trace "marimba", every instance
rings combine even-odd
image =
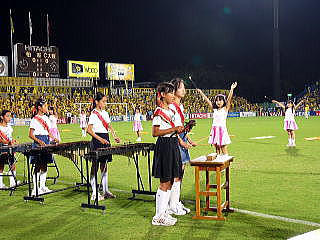
[[[155,144],[153,143],[136,143],[134,144],[126,144],[97,149],[86,154],[83,156],[86,160],[87,182],[87,195],[88,193],[87,203],[82,203],[82,208],[92,208],[96,209],[105,210],[105,205],[98,205],[98,199],[97,197],[93,204],[91,204],[90,199],[89,165],[89,161],[97,161],[101,157],[109,155],[119,155],[126,156],[133,159],[135,164],[136,170],[136,175],[138,190],[132,190],[133,195],[132,199],[134,199],[136,194],[155,195],[156,193],[152,191],[151,169],[151,165],[150,152],[154,150]],[[145,190],[142,178],[140,173],[139,162],[139,154],[141,153],[148,158],[148,174],[149,190]],[[97,174],[98,170],[97,168],[97,164],[95,164],[95,177],[97,180]],[[98,196],[98,182],[96,179],[96,196]]]
[[[12,163],[16,163],[16,159],[14,156],[15,153],[24,153],[32,148],[32,143],[24,143],[22,144],[8,145],[4,145],[0,146],[0,154],[4,154],[5,153],[11,155],[10,157],[14,158],[14,162]],[[6,176],[8,177],[13,176],[15,180],[16,184],[14,187],[9,187],[5,189],[0,189],[3,190],[9,190],[10,192],[10,196],[11,196],[14,190],[18,187],[17,184],[17,180],[15,175],[11,172],[13,165],[10,161],[8,163],[9,167],[8,174],[2,176]],[[21,186],[27,184],[25,181],[22,183],[18,185]]]
[[[195,178],[196,200],[196,216],[193,216],[194,219],[224,220],[226,220],[222,213],[225,212],[234,212],[230,207],[230,165],[234,158],[235,157],[230,156],[222,161],[212,160],[207,160],[207,156],[202,156],[197,158],[190,161],[191,166],[195,166]],[[206,181],[205,190],[203,191],[200,190],[200,172],[203,171],[206,173]],[[201,210],[207,211],[211,211],[218,212],[216,216],[201,216]],[[210,184],[210,178],[209,173],[213,171],[216,173],[216,184]],[[216,197],[216,207],[210,206],[210,197]],[[205,196],[206,202],[205,208],[201,208],[201,196]],[[221,175],[225,170],[225,183],[221,183]],[[225,202],[222,202],[222,190],[226,190],[225,197]],[[216,191],[210,191],[210,189],[216,189]]]
[[[40,196],[58,192],[72,188],[78,188],[81,186],[85,186],[84,180],[86,181],[83,171],[83,165],[81,156],[89,151],[90,147],[90,141],[76,141],[78,142],[73,142],[57,144],[50,144],[43,146],[38,146],[34,148],[31,148],[24,152],[27,158],[28,182],[29,189],[28,196],[24,196],[24,201],[30,201],[28,200],[43,202],[44,198]],[[31,195],[32,190],[31,181],[31,170],[30,165],[31,167],[30,158],[32,156],[39,156],[42,154],[55,154],[63,156],[71,160],[78,171],[79,171],[81,180],[80,183],[76,183],[75,185],[68,187],[54,190],[48,193],[38,194],[38,189],[36,189],[36,196]],[[80,157],[80,166],[78,166],[78,160]],[[36,178],[37,180],[37,175]]]

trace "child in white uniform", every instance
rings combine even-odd
[[[88,126],[87,130],[88,134],[92,136],[92,149],[105,148],[111,146],[109,136],[109,130],[117,143],[120,143],[120,138],[117,137],[111,125],[111,121],[108,113],[103,109],[105,108],[107,99],[105,95],[99,92],[98,92],[94,100],[93,105],[93,109],[89,118]],[[115,198],[116,196],[112,194],[109,190],[108,185],[108,174],[107,163],[112,161],[112,155],[107,155],[107,156],[99,158],[97,162],[95,161],[92,162],[91,173],[91,180],[92,193],[91,200],[102,200],[108,198]],[[103,197],[96,188],[96,183],[97,179],[95,179],[95,167],[98,169],[100,162],[101,178],[102,176]],[[98,163],[98,167],[94,165]]]
[[[80,116],[80,127],[82,130],[82,137],[86,137],[87,120],[87,117],[84,110],[82,110]]]
[[[17,144],[18,142],[12,138],[13,129],[12,128],[9,124],[11,119],[11,112],[8,110],[4,110],[1,112],[0,119],[0,142],[1,144],[6,146],[8,145]],[[3,174],[4,166],[5,164],[9,164],[10,168],[10,173],[9,171],[10,176],[9,178],[10,184],[10,188],[16,186],[21,182],[16,180],[16,166],[14,160],[14,156],[10,154],[6,153],[4,153],[0,155],[0,190],[2,187],[2,189],[6,188],[5,184],[3,182]]]
[[[156,195],[156,213],[152,220],[153,225],[171,226],[175,224],[177,219],[172,217],[167,211],[170,197],[170,192],[174,178],[182,178],[182,166],[177,133],[181,133],[183,130],[183,126],[176,126],[177,122],[175,120],[175,112],[168,107],[174,101],[174,86],[169,83],[160,83],[157,88],[157,104],[159,107],[155,110],[152,125],[152,133],[153,137],[158,137],[156,143],[153,161],[152,174],[155,178],[159,178],[160,182]]]

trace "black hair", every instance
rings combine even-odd
[[[173,93],[174,91],[174,85],[168,82],[163,82],[159,84],[158,83],[157,90],[156,105],[159,106],[161,106],[161,101],[162,103],[163,97],[161,95],[161,93],[165,93],[165,94],[169,93]]]
[[[37,99],[34,105],[34,109],[32,111],[32,118],[38,114],[38,108],[41,107],[46,104],[46,101],[44,99],[40,98],[38,99]]]
[[[179,88],[182,82],[183,84],[184,82],[185,81],[181,78],[173,78],[170,82],[174,87],[174,92],[176,92]]]
[[[224,103],[222,107],[224,107],[228,104],[227,103],[225,95],[219,94],[215,96],[213,101],[212,103],[213,109],[218,109],[218,105],[217,107],[216,102],[218,100],[223,100]]]
[[[285,111],[290,108],[287,107],[287,104],[292,103],[290,104],[292,104],[292,109],[291,107],[292,113],[294,113],[294,109],[295,105],[293,101],[292,100],[288,100],[288,101],[286,105],[285,103]]]
[[[0,122],[3,122],[4,118],[4,117],[8,112],[12,113],[11,112],[10,110],[2,110],[1,114],[0,115]]]
[[[92,104],[91,111],[95,109],[97,106],[96,101],[99,101],[103,99],[104,96],[105,98],[105,94],[101,93],[102,92],[97,92]]]

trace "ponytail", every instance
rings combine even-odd
[[[99,101],[103,99],[104,96],[105,98],[105,94],[101,93],[102,92],[97,92],[95,98],[94,98],[92,103],[91,110],[92,112],[97,106],[96,101]]]

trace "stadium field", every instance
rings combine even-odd
[[[287,134],[283,131],[283,117],[258,117],[256,118],[229,118],[227,124],[232,143],[229,147],[229,154],[235,156],[235,160],[231,166],[231,207],[236,208],[236,212],[228,214],[226,221],[193,220],[191,216],[195,213],[195,202],[194,171],[191,165],[187,167],[182,189],[182,197],[187,207],[191,208],[191,214],[177,217],[179,222],[173,227],[152,226],[151,221],[155,211],[154,197],[148,196],[138,196],[139,200],[127,200],[131,195],[131,189],[136,188],[135,165],[125,157],[115,156],[109,168],[109,186],[117,198],[101,201],[106,207],[106,214],[102,216],[101,211],[80,208],[81,203],[86,201],[86,193],[69,190],[45,196],[44,204],[23,201],[23,196],[27,194],[27,186],[19,187],[10,198],[6,190],[0,192],[0,239],[130,239],[273,239],[285,239],[320,228],[319,212],[320,162],[320,140],[308,141],[304,138],[320,137],[320,117],[307,118],[295,117],[299,128],[296,132],[296,148],[287,148]],[[211,124],[211,120],[198,120],[191,134],[192,139],[200,145],[190,150],[191,156],[193,158],[213,152],[213,148],[207,144]],[[54,186],[51,180],[46,181],[49,188],[54,189],[72,184],[78,180],[78,176],[71,162],[63,157],[55,156],[62,175]],[[136,136],[132,129],[132,123],[124,122],[113,122],[113,126],[123,142],[135,142]],[[63,142],[82,140],[79,125],[60,125],[59,127]],[[21,142],[28,142],[28,127],[14,127],[14,136]],[[144,143],[156,141],[151,135],[151,122],[142,122],[144,129],[142,137]],[[140,161],[141,172],[145,180],[147,175],[147,160],[141,156]],[[270,218],[244,213],[241,209],[285,218]],[[24,161],[20,156],[17,170],[18,178],[22,181]],[[153,179],[153,190],[157,189],[158,181]],[[305,221],[295,222],[288,219]],[[50,168],[49,175],[54,174]],[[8,179],[4,181],[8,186]]]

